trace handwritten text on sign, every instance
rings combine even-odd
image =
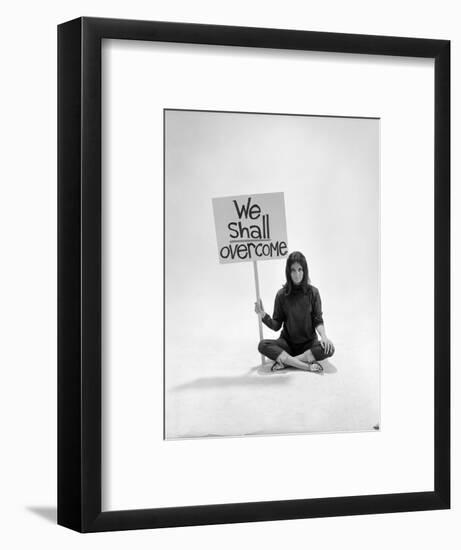
[[[286,257],[288,253],[285,212],[284,195],[280,193],[272,193],[216,198],[212,200],[217,237],[219,261],[223,263],[274,259]]]

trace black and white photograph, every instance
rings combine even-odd
[[[289,114],[164,109],[165,307],[165,439],[380,431],[380,120],[375,118]]]

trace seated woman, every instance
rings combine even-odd
[[[262,301],[255,303],[255,311],[261,318],[263,323],[274,331],[279,331],[283,324],[283,329],[279,338],[275,340],[265,339],[261,340],[258,347],[259,352],[273,361],[272,370],[279,370],[288,366],[314,372],[322,371],[323,367],[317,362],[332,356],[335,350],[332,341],[327,337],[323,321],[320,295],[318,289],[310,284],[307,262],[305,256],[300,252],[292,252],[287,259],[285,272],[286,282],[278,292],[275,298],[274,312],[272,318],[263,309]],[[320,342],[316,334],[320,335]]]

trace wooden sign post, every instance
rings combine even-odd
[[[288,254],[285,208],[283,192],[273,193],[224,197],[212,199],[218,247],[218,257],[220,263],[253,262],[257,302],[260,303],[260,292],[257,261],[285,258]],[[259,324],[259,339],[263,339],[262,319],[258,316]],[[262,365],[265,357],[261,356]]]
[[[259,305],[261,302],[260,296],[259,281],[257,263],[255,260],[253,263],[254,269],[254,273],[256,293],[256,300]],[[260,342],[263,338],[263,331],[262,320],[260,316],[258,314],[259,334],[259,336]],[[265,357],[261,354],[261,364],[264,365],[265,361]]]

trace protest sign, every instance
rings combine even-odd
[[[218,248],[218,258],[220,263],[253,262],[257,302],[260,303],[259,280],[257,266],[257,260],[265,260],[285,258],[288,254],[287,235],[284,196],[283,192],[224,197],[212,199]],[[262,322],[259,318],[259,329],[260,341],[263,337]],[[261,360],[263,365],[265,360],[262,355]]]
[[[283,192],[217,198],[213,199],[213,206],[218,248],[218,258],[220,263],[227,263],[264,260],[283,258],[288,255],[287,237],[284,198]]]

